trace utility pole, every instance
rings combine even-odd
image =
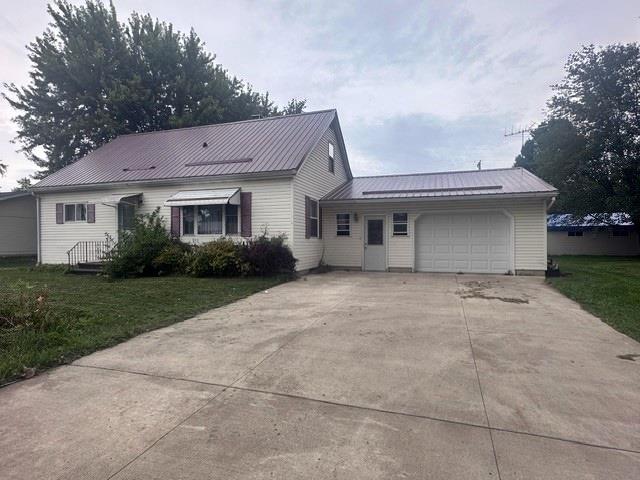
[[[531,132],[533,128],[533,125],[523,128],[514,129],[514,127],[513,126],[509,132],[507,132],[506,127],[504,133],[504,137],[510,137],[518,135],[521,135],[521,146],[523,146],[525,141],[525,134],[527,134]]]

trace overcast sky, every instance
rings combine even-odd
[[[268,91],[279,105],[291,97],[308,98],[308,110],[334,108],[338,110],[353,171],[357,175],[471,169],[481,160],[484,168],[510,166],[520,148],[520,137],[503,138],[504,129],[528,125],[543,118],[545,102],[551,93],[550,85],[561,80],[566,57],[585,43],[605,44],[640,40],[640,4],[637,0],[509,1],[474,0],[466,2],[422,1],[356,2],[230,1],[114,0],[121,20],[135,10],[171,23],[184,32],[193,27],[217,59],[231,73],[250,82],[259,91]],[[45,0],[15,2],[0,11],[0,82],[27,83],[29,66],[25,46],[44,30],[48,22]],[[10,141],[15,135],[11,109],[3,101],[0,107],[0,159],[9,165],[8,175],[0,180],[0,191],[14,187],[16,179],[30,174],[35,170]]]

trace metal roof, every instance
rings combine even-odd
[[[547,224],[548,230],[555,231],[563,231],[570,230],[574,228],[582,228],[605,227],[611,226],[620,227],[633,227],[634,225],[629,214],[618,212],[616,213],[598,215],[594,214],[590,214],[582,217],[571,214],[549,214],[547,217]],[[604,215],[607,221],[602,220]]]
[[[336,111],[332,109],[293,115],[136,134],[120,136],[70,165],[50,175],[34,186],[35,190],[53,187],[77,186],[119,182],[150,181],[168,179],[276,173],[294,173],[334,120],[339,141],[344,148]]]
[[[415,198],[488,196],[511,195],[553,195],[558,192],[555,188],[523,168],[512,168],[485,170],[461,171],[363,177],[354,178],[323,197],[322,201],[364,201],[369,200]]]
[[[31,195],[31,193],[22,191],[20,192],[0,192],[0,201],[9,200],[9,199],[18,198]]]

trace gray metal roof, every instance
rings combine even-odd
[[[413,198],[491,196],[532,194],[551,195],[558,193],[556,189],[528,171],[518,167],[501,169],[445,172],[401,175],[391,175],[354,178],[323,197],[322,201],[345,201],[352,200],[361,201],[368,200]]]
[[[336,111],[332,109],[301,114],[187,128],[120,136],[70,165],[50,175],[34,186],[36,190],[52,187],[75,186],[109,183],[233,175],[293,172],[299,168],[303,160],[335,119],[336,133],[344,149]]]
[[[21,192],[0,192],[0,201],[7,200],[15,198],[18,198],[31,195],[31,193],[29,192],[19,191]]]

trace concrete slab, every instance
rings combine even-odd
[[[3,388],[0,393],[0,475],[4,480],[107,478],[137,456],[168,431],[221,392],[220,388],[193,383],[101,370],[67,366],[57,369],[47,374]]]
[[[343,290],[351,288],[347,285],[323,289],[315,295],[309,295],[313,282],[299,281],[282,285],[222,308],[216,309],[175,325],[141,335],[115,347],[92,354],[76,361],[77,365],[94,366],[204,382],[228,385],[240,378],[269,354],[275,351],[314,321],[320,313],[325,314],[341,301]]]
[[[460,328],[440,327],[400,318],[392,323],[388,321],[386,326],[377,321],[357,328],[352,324],[343,326],[340,320],[329,321],[306,331],[241,380],[237,385],[275,392],[297,395],[348,404],[486,425],[486,419],[466,331]]]
[[[188,420],[114,478],[118,480],[221,478],[229,479],[313,478],[318,479],[378,479],[400,478],[459,479],[481,479],[498,478],[488,432],[484,429],[387,414],[271,395],[240,391],[228,391]]]
[[[640,454],[593,447],[543,438],[502,432],[494,432],[493,437],[502,480],[579,480],[590,479],[629,480],[640,477]]]
[[[627,351],[609,342],[541,338],[537,336],[472,333],[473,346],[489,418],[492,426],[513,430],[553,436],[617,448],[640,450],[640,367],[637,363],[615,357]]]

